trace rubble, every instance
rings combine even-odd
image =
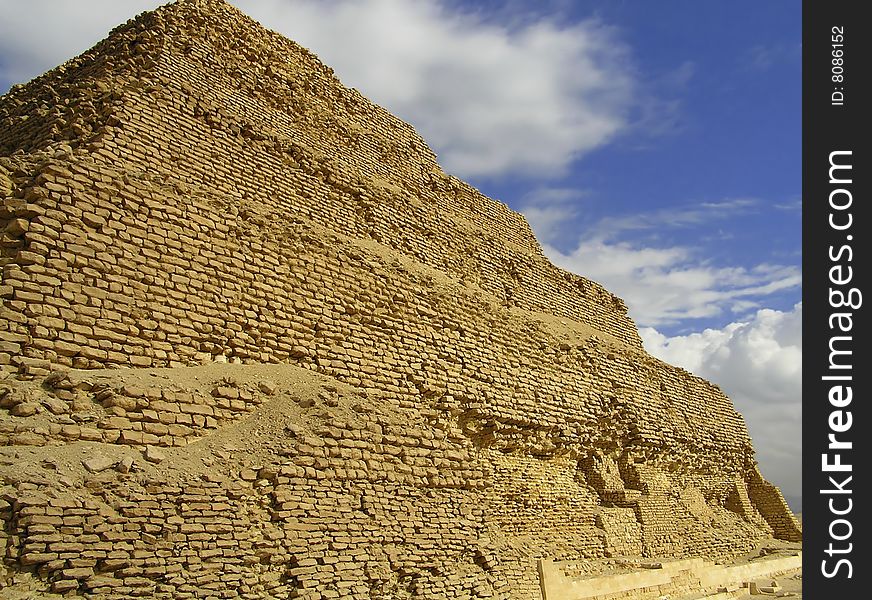
[[[801,531],[779,491],[760,476],[744,421],[718,387],[647,355],[623,301],[594,282],[550,264],[523,216],[440,170],[435,156],[411,127],[342,84],[307,50],[259,25],[222,0],[181,0],[125,23],[85,54],[0,98],[0,374],[0,495],[2,584],[28,572],[47,592],[96,598],[541,598],[537,560],[580,561],[625,556],[730,560],[769,538],[798,541]]]

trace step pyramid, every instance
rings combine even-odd
[[[215,598],[541,598],[537,559],[576,560],[614,556],[730,558],[771,537],[798,541],[801,531],[778,490],[761,477],[744,421],[717,386],[647,355],[623,302],[598,284],[550,264],[523,216],[442,171],[434,154],[410,126],[344,85],[311,52],[261,26],[222,0],[181,0],[122,24],[89,51],[0,97],[0,444],[2,582],[31,577],[36,588],[92,597]]]

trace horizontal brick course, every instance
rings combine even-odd
[[[129,22],[81,57],[0,98],[0,181],[9,180],[0,208],[0,369],[24,381],[0,389],[0,444],[24,446],[87,444],[112,452],[112,460],[94,463],[74,490],[50,484],[55,496],[35,494],[26,476],[3,485],[6,564],[35,570],[52,590],[107,597],[386,598],[400,590],[431,598],[539,598],[536,558],[579,559],[621,555],[733,557],[769,535],[796,539],[799,530],[779,491],[760,477],[744,422],[718,387],[647,356],[623,302],[594,282],[558,269],[546,259],[523,217],[445,173],[414,129],[340,84],[314,56],[216,0],[186,0]],[[143,481],[136,472],[159,473],[187,448],[257,417],[264,407],[293,395],[271,382],[243,377],[248,364],[282,364],[320,389],[317,397],[295,397],[303,424],[270,441],[267,463],[180,484],[167,480]],[[204,368],[223,362],[240,363],[240,380],[180,385],[158,379],[146,386],[123,383],[123,369]],[[52,373],[77,368],[67,379]]]

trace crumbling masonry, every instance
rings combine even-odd
[[[88,52],[0,98],[0,297],[0,429],[1,553],[7,582],[22,572],[54,592],[110,598],[541,598],[536,560],[583,560],[622,556],[731,558],[770,536],[796,541],[801,531],[778,490],[760,477],[744,422],[718,387],[647,355],[623,302],[594,282],[558,269],[547,260],[523,217],[440,170],[435,157],[411,127],[343,85],[312,54],[218,0],[182,0],[124,24]]]

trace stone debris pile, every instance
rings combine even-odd
[[[798,541],[801,530],[778,490],[760,476],[744,421],[718,387],[647,355],[623,302],[593,281],[561,270],[548,262],[524,217],[444,172],[414,129],[345,86],[313,54],[256,23],[222,0],[181,0],[123,24],[88,52],[0,97],[0,514],[1,586],[29,579],[42,590],[100,598],[541,598],[537,560],[581,561],[615,556],[733,558],[771,537]]]

